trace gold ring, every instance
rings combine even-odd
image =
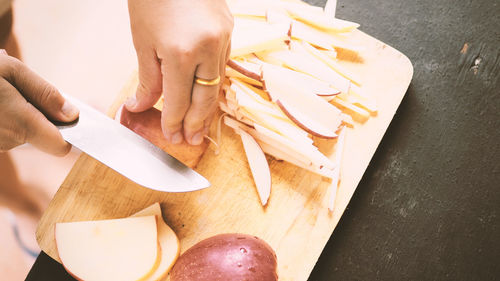
[[[209,79],[203,79],[195,76],[195,80],[194,82],[200,85],[209,86],[214,86],[219,84],[220,82],[220,76],[216,77],[218,78],[207,80]]]

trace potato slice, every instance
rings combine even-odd
[[[175,233],[164,221],[162,217],[161,207],[159,203],[155,203],[147,208],[140,211],[130,217],[157,216],[157,221],[158,241],[160,245],[161,251],[160,262],[157,269],[147,278],[143,281],[156,281],[165,279],[165,278],[179,256],[180,252],[180,244],[178,239]]]
[[[267,153],[281,160],[284,160],[299,167],[303,168],[318,174],[329,178],[333,178],[334,164],[315,147],[312,145],[306,145],[287,140],[273,132],[257,124],[249,124],[245,125],[233,119],[226,116],[224,119],[224,123],[235,130],[242,129],[251,135],[259,144],[265,153]],[[246,125],[251,125],[255,126],[255,129],[248,126]]]
[[[330,36],[329,36],[323,32],[305,24],[301,22],[294,20],[291,24],[290,34],[292,39],[296,39],[306,41],[315,46],[327,50],[334,50],[332,41]]]
[[[334,134],[341,122],[340,113],[342,112],[318,96],[312,93],[299,84],[296,84],[290,81],[282,79],[281,74],[276,68],[269,65],[264,65],[262,72],[265,90],[268,92],[272,99],[295,124],[312,135],[324,138],[334,138],[338,135]]]
[[[322,61],[335,71],[347,79],[359,86],[362,84],[360,79],[357,74],[354,73],[348,70],[337,62],[331,58],[327,55],[318,50],[308,43],[306,42],[301,42],[302,46],[307,51],[318,59]],[[351,87],[352,89],[352,84]]]
[[[334,99],[329,102],[333,104],[340,108],[348,114],[355,120],[362,123],[366,122],[369,118],[371,114],[367,111],[355,105],[345,101],[337,97],[334,98]]]
[[[290,57],[290,61],[285,62],[287,66],[297,71],[306,73],[318,79],[329,83],[337,89],[344,93],[348,93],[351,86],[351,82],[349,80],[330,68],[326,63],[319,59],[304,48],[302,44],[295,41],[290,42],[291,53],[294,54]]]
[[[261,66],[258,64],[250,62],[245,61],[229,60],[227,64],[230,67],[244,76],[257,81],[262,82],[261,79],[262,79],[261,74]]]
[[[329,200],[328,203],[328,207],[330,211],[334,211],[335,202],[337,194],[337,190],[339,185],[340,179],[340,170],[342,158],[344,147],[346,132],[346,128],[344,127],[340,131],[336,146],[336,151],[334,157],[334,162],[337,166],[337,169],[335,169],[332,180]]]
[[[330,18],[335,18],[336,12],[337,0],[327,0],[327,1],[324,8],[325,15]]]
[[[224,123],[228,126],[234,129],[242,129],[249,133],[258,141],[262,141],[272,145],[275,147],[280,147],[284,150],[289,152],[289,154],[296,155],[296,157],[306,159],[312,162],[315,166],[324,167],[331,169],[335,168],[333,162],[320,152],[314,145],[310,144],[298,143],[288,139],[264,127],[257,124],[253,124],[254,128],[249,128],[241,123],[227,116],[224,119]]]
[[[265,206],[267,203],[270,195],[271,189],[271,184],[272,184],[270,171],[268,163],[263,151],[259,145],[252,136],[239,128],[236,132],[240,135],[246,155],[252,174],[261,202],[262,206]]]
[[[293,18],[294,18],[317,28],[340,33],[349,32],[359,27],[360,25],[356,23],[344,20],[333,18],[328,17],[325,13],[321,12],[316,12],[309,9],[304,9],[297,6],[290,6],[286,8]]]
[[[288,32],[289,28],[289,24],[269,24],[265,23],[261,25],[246,26],[234,28],[231,41],[231,53],[230,57],[232,58],[261,51],[266,50],[281,49],[286,46],[285,41],[289,39]]]
[[[57,223],[55,227],[55,237],[58,253],[63,265],[70,274],[79,280],[92,281],[115,280],[143,280],[149,277],[158,267],[160,260],[160,250],[158,246],[157,225],[156,216],[139,217],[107,220]]]

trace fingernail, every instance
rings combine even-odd
[[[171,143],[174,144],[179,144],[183,141],[183,137],[181,132],[177,132],[173,134],[171,138]]]
[[[65,101],[61,109],[62,112],[65,117],[72,120],[76,118],[79,113],[79,109],[75,106],[70,103],[71,102]]]
[[[125,106],[129,109],[133,109],[135,106],[137,101],[135,93],[133,96],[129,97],[125,103]]]
[[[7,51],[4,49],[0,49],[0,54],[8,55]]]
[[[203,132],[199,131],[201,132],[196,133],[191,139],[191,143],[189,144],[194,145],[200,145],[202,143],[203,139]]]

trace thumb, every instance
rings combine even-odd
[[[8,78],[13,86],[23,95],[26,100],[34,106],[49,119],[55,121],[70,122],[76,119],[79,114],[79,110],[73,105],[66,101],[56,88],[38,75],[24,64],[14,58],[8,58],[13,60],[13,73]]]
[[[138,50],[137,52],[139,68],[139,83],[135,95],[127,100],[125,104],[128,111],[135,112],[141,112],[153,107],[161,96],[162,92],[162,77],[160,65],[155,52],[151,50],[144,52]]]

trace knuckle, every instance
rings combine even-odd
[[[44,83],[44,85],[42,85],[41,90],[38,96],[38,100],[40,104],[40,105],[45,106],[51,105],[55,102],[53,98],[58,95],[57,91],[53,86],[48,83]]]
[[[195,51],[192,44],[190,44],[182,42],[178,42],[178,43],[173,44],[168,47],[170,51],[171,52],[172,52],[174,56],[181,60],[185,60],[190,58],[193,57]]]
[[[225,42],[227,37],[227,33],[225,29],[221,27],[215,27],[206,31],[200,39],[201,43],[206,47],[214,49],[218,49]]]
[[[22,73],[23,69],[23,65],[18,59],[8,56],[2,56],[2,60],[5,60],[1,62],[2,68],[2,74],[8,77],[15,77],[21,73]]]

